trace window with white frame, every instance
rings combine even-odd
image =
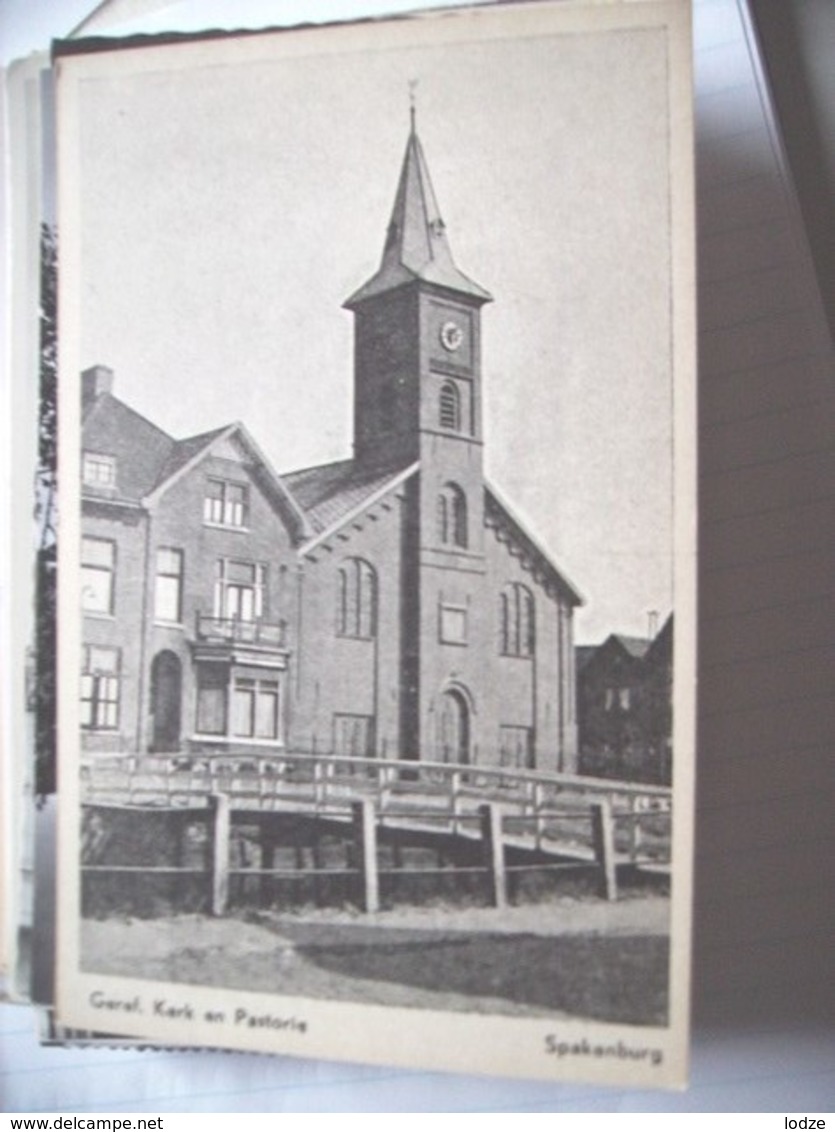
[[[110,488],[115,487],[116,479],[116,462],[114,457],[97,453],[86,452],[83,454],[82,473],[83,485],[98,488]]]
[[[116,546],[113,541],[85,536],[82,540],[81,555],[81,587],[82,607],[85,612],[113,614],[114,605],[116,554]]]
[[[280,705],[280,690],[278,680],[236,676],[233,681],[231,711],[231,733],[234,737],[275,740],[279,738]]]
[[[120,676],[120,649],[110,647],[87,645],[82,647],[82,666],[80,699],[82,728],[90,730],[117,730],[119,723]]]
[[[627,687],[607,687],[605,691],[604,708],[607,712],[612,712],[618,710],[624,712],[628,712],[632,706],[631,688]]]
[[[206,491],[204,499],[204,521],[210,524],[236,528],[243,528],[247,526],[248,518],[248,490],[245,484],[216,479],[208,479],[206,486]]]
[[[155,620],[165,622],[180,623],[182,619],[183,561],[183,551],[175,548],[161,547],[157,549],[155,599]]]
[[[266,611],[267,567],[263,564],[224,558],[217,560],[213,602],[213,615],[216,619],[249,622],[262,618]]]

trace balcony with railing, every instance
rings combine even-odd
[[[198,612],[196,622],[196,638],[198,642],[207,644],[255,646],[266,649],[281,650],[286,649],[287,642],[286,621],[270,622],[262,620],[246,620],[239,618],[218,617]]]

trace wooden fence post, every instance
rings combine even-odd
[[[380,808],[381,814],[389,805],[395,772],[393,767],[384,766],[377,768],[377,782]]]
[[[600,885],[601,893],[608,901],[617,900],[617,885],[614,846],[613,824],[610,803],[606,799],[591,804],[592,836],[595,858],[600,870]]]
[[[313,870],[313,879],[314,901],[317,906],[323,906],[327,900],[327,882],[323,874],[325,870],[325,858],[320,819],[314,818],[311,831],[312,841],[309,855]]]
[[[482,855],[484,866],[487,870],[491,904],[499,909],[507,906],[507,891],[502,830],[502,815],[500,806],[496,802],[479,805],[479,813],[482,844]]]
[[[326,780],[326,765],[320,762],[316,762],[313,769],[314,783],[314,807],[317,813],[323,808],[326,798],[327,785]]]
[[[633,863],[637,860],[641,846],[642,840],[642,834],[641,821],[639,817],[639,797],[633,794],[630,804],[630,857]]]
[[[262,818],[259,835],[261,854],[260,867],[262,871],[260,884],[261,894],[261,899],[264,903],[268,903],[274,891],[273,877],[267,870],[275,869],[277,843],[272,824]]]
[[[210,847],[209,873],[210,877],[210,906],[212,915],[220,916],[225,913],[228,901],[229,889],[230,839],[230,808],[228,795],[213,792],[209,797],[210,833],[209,843]]]
[[[461,811],[461,775],[460,771],[454,771],[451,776],[450,783],[450,797],[452,817],[452,832],[454,836],[458,834],[459,830],[459,826],[458,817]]]
[[[375,912],[379,910],[379,885],[377,851],[376,824],[374,806],[371,798],[352,803],[353,827],[353,834],[357,863],[360,872],[361,894],[360,898],[362,907],[365,912]]]
[[[174,841],[172,857],[172,864],[178,868],[183,867],[185,859],[185,847],[186,837],[191,818],[191,815],[187,813],[181,815],[177,811],[173,811],[173,816],[172,820]]]
[[[534,827],[534,837],[535,851],[540,852],[542,844],[542,821],[539,813],[543,803],[543,787],[541,783],[535,782],[533,792],[533,809],[535,826]]]

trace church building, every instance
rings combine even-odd
[[[581,597],[483,474],[481,316],[492,296],[456,266],[413,120],[378,271],[344,303],[355,319],[353,457],[279,476],[241,423],[176,441],[114,396],[112,371],[98,365],[82,374],[82,603],[85,617],[80,707],[84,744],[89,753],[291,751],[574,771],[577,751],[572,615]]]

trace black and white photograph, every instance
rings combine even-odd
[[[58,1018],[64,1025],[152,1040],[505,1075],[676,1085],[686,1079],[695,693],[695,455],[692,134],[688,5],[670,3],[522,3],[276,32],[67,43],[57,50],[59,365],[59,686],[60,872]]]

